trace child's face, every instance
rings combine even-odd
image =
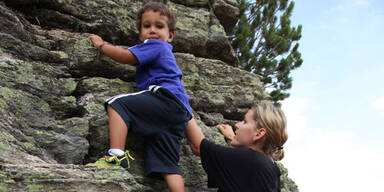
[[[155,39],[160,40],[166,42],[170,42],[172,41],[174,36],[174,32],[170,32],[168,24],[168,17],[160,14],[160,12],[155,12],[152,10],[147,10],[142,14],[142,18],[141,29],[139,35],[140,40],[143,41],[147,39]]]

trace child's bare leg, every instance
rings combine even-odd
[[[177,174],[163,174],[164,179],[166,182],[170,191],[171,192],[183,192],[185,191],[184,186],[184,182],[182,176]]]
[[[127,132],[127,127],[124,121],[118,113],[109,105],[108,106],[109,126],[110,145],[110,149],[120,149],[124,152],[125,146],[126,138],[128,131]]]

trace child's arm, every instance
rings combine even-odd
[[[201,142],[205,137],[202,132],[200,128],[197,124],[194,118],[193,118],[188,122],[188,126],[186,130],[187,138],[192,151],[195,155],[200,156],[200,144]]]
[[[94,47],[99,48],[100,48],[100,52],[109,57],[117,62],[130,65],[135,66],[139,63],[137,59],[132,53],[130,50],[121,48],[107,43],[108,42],[103,41],[101,37],[96,35],[90,35],[89,37],[93,43]]]

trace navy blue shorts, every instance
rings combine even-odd
[[[166,89],[158,86],[151,86],[149,90],[146,90],[135,93],[117,95],[106,100],[105,105],[107,109],[108,104],[121,116],[127,126],[128,130],[143,136],[146,137],[145,164],[147,176],[159,173],[178,174],[182,175],[178,165],[179,159],[179,153],[181,142],[189,120],[190,120],[191,116],[185,106],[170,92]]]

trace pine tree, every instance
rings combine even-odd
[[[232,45],[239,59],[242,66],[246,70],[261,76],[262,81],[269,92],[275,104],[281,104],[278,102],[290,96],[287,90],[292,87],[292,79],[290,75],[291,70],[300,67],[302,63],[301,54],[298,50],[301,34],[302,26],[292,27],[290,19],[291,14],[294,7],[294,2],[289,0],[258,0],[254,1],[238,0],[240,7],[240,17],[238,22],[234,29],[233,34],[234,38],[232,41]]]

